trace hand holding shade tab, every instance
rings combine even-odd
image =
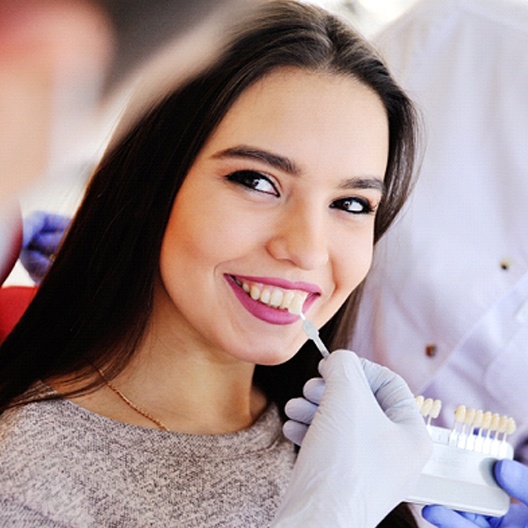
[[[312,321],[307,319],[302,312],[299,315],[303,322],[303,329],[309,339],[313,341],[318,349],[321,353],[324,359],[330,355],[328,350],[320,338],[318,330]]]
[[[288,401],[286,412],[291,420],[284,425],[284,433],[289,439],[300,440],[302,444],[287,493],[280,508],[273,528],[294,526],[373,527],[382,521],[387,511],[399,504],[414,487],[420,471],[430,455],[431,441],[411,392],[402,378],[386,368],[361,358],[349,350],[336,350],[320,362],[321,378],[309,380],[305,386],[304,397]],[[357,506],[365,503],[375,495],[377,500],[366,508]],[[372,445],[376,445],[376,456],[372,456]]]
[[[406,496],[405,501],[420,504],[437,504],[468,512],[494,516],[504,515],[509,509],[510,497],[496,482],[493,476],[493,467],[497,460],[513,458],[513,448],[505,439],[515,431],[515,423],[512,418],[459,406],[455,414],[455,422],[451,430],[431,425],[431,421],[440,415],[441,401],[418,396],[415,401],[421,415],[426,419],[426,427],[433,442],[433,451],[411,493]],[[303,391],[304,397],[290,400],[285,409],[291,420],[284,425],[285,435],[296,444],[301,445],[316,415],[325,392],[325,379],[315,378],[307,382]],[[314,324],[299,312],[306,335],[312,339],[325,359],[330,355]],[[350,457],[354,456],[351,450]]]

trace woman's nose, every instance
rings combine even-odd
[[[274,232],[268,242],[268,252],[277,260],[288,260],[300,268],[307,270],[317,269],[325,265],[329,261],[328,242],[328,235],[324,221],[316,214],[300,210],[296,208],[281,217],[277,223]]]

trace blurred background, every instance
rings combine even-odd
[[[86,181],[103,152],[114,125],[122,110],[122,106],[117,105],[114,112],[109,113],[107,126],[98,137],[87,143],[75,161],[66,169],[67,174],[56,174],[24,196],[21,201],[21,208],[24,216],[35,210],[43,210],[68,215],[73,215],[83,195]],[[414,4],[418,0],[307,0],[307,3],[316,4],[338,14],[347,19],[354,25],[369,39],[388,23],[395,19]],[[33,284],[27,272],[19,261],[5,283],[5,285],[29,285]]]
[[[363,33],[368,37],[377,31],[385,24],[391,21],[400,15],[413,4],[417,1],[415,0],[315,0],[308,2],[342,14],[349,19],[362,29]]]

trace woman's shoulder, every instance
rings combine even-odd
[[[46,442],[51,440],[48,432],[52,433],[56,425],[54,417],[54,402],[35,402],[26,404],[15,406],[3,412],[0,416],[0,452],[4,451],[7,445],[13,448],[19,447],[21,448],[31,446],[36,442]],[[20,445],[19,441],[23,439],[25,441]]]
[[[74,444],[69,439],[72,425],[67,406],[59,400],[20,405],[5,411],[0,417],[0,515],[0,524],[12,526],[58,526],[53,519],[64,507],[60,499],[64,489],[75,487],[74,475],[65,469],[65,463],[69,458],[73,463],[83,455],[79,451],[77,455],[70,447]],[[87,510],[86,497],[79,494],[72,497],[77,504],[70,503],[72,521]]]
[[[60,447],[64,439],[64,430],[68,420],[68,416],[62,414],[63,406],[60,401],[48,401],[31,403],[14,407],[2,413],[0,417],[0,466],[2,470],[0,477],[1,482],[11,473],[10,478],[18,479],[23,473],[24,466],[30,468],[43,457],[53,458],[54,454]]]

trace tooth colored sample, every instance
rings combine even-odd
[[[476,412],[474,408],[469,408],[471,409],[468,409],[465,416],[464,421],[465,424],[470,425],[473,423],[475,415]]]
[[[465,417],[466,413],[466,407],[463,405],[459,405],[455,411],[455,421],[460,423],[464,422]]]
[[[507,423],[506,429],[506,433],[509,435],[514,433],[516,429],[516,423],[514,419],[512,418],[508,418]]]
[[[441,410],[442,405],[441,400],[436,399],[433,403],[432,408],[431,406],[430,416],[434,419],[438,418],[439,415]]]
[[[305,299],[302,296],[298,295],[294,295],[294,297],[288,308],[289,312],[295,315],[299,315],[302,311],[303,304]]]
[[[473,423],[473,426],[478,428],[482,427],[484,414],[483,411],[479,409],[479,410],[476,411],[475,416]]]
[[[500,416],[498,413],[494,413],[491,419],[490,430],[494,431],[498,430],[500,421]]]
[[[483,416],[482,427],[484,429],[489,429],[491,423],[492,415],[490,411],[486,411]]]
[[[427,398],[423,403],[423,404],[421,408],[421,413],[424,417],[429,415],[431,409],[433,404],[433,400],[431,398]]]

